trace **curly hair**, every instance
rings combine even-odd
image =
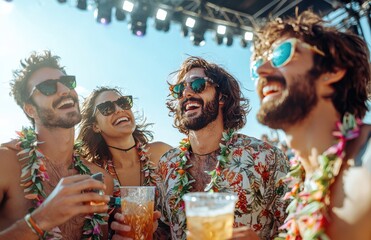
[[[363,118],[368,110],[367,100],[370,100],[371,84],[370,55],[367,45],[359,36],[349,32],[342,32],[331,26],[326,26],[326,22],[319,16],[308,10],[299,14],[294,18],[283,19],[279,18],[272,20],[266,25],[256,31],[254,42],[254,53],[253,58],[261,56],[270,49],[273,43],[278,39],[285,37],[294,37],[315,46],[326,54],[324,57],[317,54],[313,55],[314,68],[313,73],[318,76],[326,72],[333,72],[337,69],[345,69],[346,73],[342,79],[332,84],[335,91],[331,98],[335,107],[342,117],[347,112],[354,114],[356,117]]]
[[[100,165],[101,165],[104,160],[113,158],[106,143],[101,134],[94,131],[93,128],[94,123],[96,123],[96,118],[93,114],[95,109],[95,100],[101,93],[109,91],[110,92],[114,92],[121,96],[123,95],[117,87],[113,88],[103,86],[95,89],[93,91],[84,101],[82,107],[82,120],[79,126],[80,130],[79,134],[77,138],[79,142],[80,141],[82,149],[82,155],[86,158]],[[134,138],[136,143],[141,142],[139,143],[146,144],[151,141],[152,141],[153,137],[152,131],[146,129],[153,124],[146,123],[144,118],[140,123],[136,123],[136,127],[133,133]],[[141,120],[141,117],[137,117],[136,122]]]
[[[38,70],[45,67],[57,69],[66,74],[64,67],[59,64],[60,57],[52,54],[49,50],[46,50],[41,53],[32,52],[30,56],[22,61],[20,61],[21,68],[13,71],[13,77],[15,78],[10,81],[11,92],[8,94],[13,97],[17,104],[23,109],[24,103],[33,103],[29,96],[30,94],[27,88],[28,81],[32,74]],[[34,119],[30,117],[26,113],[26,115],[31,122],[34,127],[34,123],[35,125]]]
[[[240,130],[246,123],[246,116],[250,110],[249,100],[245,98],[240,88],[239,82],[229,73],[224,69],[216,64],[207,62],[205,59],[194,56],[189,56],[182,64],[180,69],[171,74],[177,74],[177,78],[176,82],[181,82],[188,71],[194,68],[202,68],[204,71],[206,76],[212,79],[218,86],[216,89],[217,94],[221,94],[224,100],[224,104],[222,110],[225,130],[229,129]],[[171,97],[167,99],[166,104],[169,110],[169,116],[174,116],[174,125],[181,133],[188,134],[188,130],[182,123],[180,114],[177,110],[178,100]],[[170,86],[172,85],[168,82]]]

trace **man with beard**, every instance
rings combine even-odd
[[[252,76],[257,82],[257,91],[261,101],[261,106],[257,116],[259,121],[271,128],[285,130],[288,145],[295,150],[296,156],[288,176],[292,189],[285,197],[292,201],[288,208],[289,215],[282,227],[285,231],[282,236],[291,239],[371,239],[371,177],[369,172],[363,165],[371,160],[371,126],[361,122],[368,109],[367,102],[370,98],[371,76],[369,54],[366,43],[359,37],[351,33],[342,32],[330,27],[326,27],[320,17],[309,11],[305,11],[295,18],[273,20],[258,31],[256,35],[252,69]]]
[[[61,239],[76,239],[89,238],[100,239],[102,231],[99,224],[103,222],[102,216],[96,213],[106,213],[109,196],[103,194],[102,191],[112,195],[113,187],[112,178],[106,174],[104,183],[93,179],[90,175],[97,172],[106,172],[92,164],[87,162],[79,157],[78,151],[74,150],[74,127],[81,119],[78,98],[75,88],[76,81],[74,76],[66,75],[64,68],[59,65],[59,57],[51,55],[49,51],[40,54],[34,53],[27,59],[21,62],[22,68],[14,72],[14,79],[11,83],[11,92],[16,102],[23,110],[32,123],[33,128],[22,128],[16,146],[14,142],[3,145],[0,149],[1,166],[0,171],[0,216],[0,239]]]
[[[174,124],[180,132],[186,134],[187,138],[183,139],[179,148],[175,148],[166,152],[160,161],[158,170],[161,180],[158,185],[160,192],[159,207],[162,213],[162,221],[171,227],[170,231],[173,239],[186,239],[186,221],[182,196],[188,192],[202,192],[207,191],[235,193],[238,197],[235,213],[234,228],[243,227],[243,232],[235,231],[234,236],[249,236],[252,231],[256,231],[261,239],[269,239],[276,234],[278,227],[283,223],[285,204],[282,199],[287,187],[280,179],[288,172],[288,165],[283,153],[277,148],[258,139],[234,132],[244,127],[246,120],[246,115],[249,111],[248,100],[243,96],[238,82],[233,76],[217,65],[198,57],[190,57],[185,60],[177,74],[175,85],[170,84],[171,96],[167,103],[170,112],[174,117]]]

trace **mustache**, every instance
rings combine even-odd
[[[286,86],[286,81],[284,77],[280,76],[268,76],[264,78],[259,78],[257,86],[258,90],[260,91],[267,83],[272,82],[278,82],[282,84],[284,86]]]
[[[69,94],[70,95],[64,96],[63,96],[58,99],[53,103],[53,107],[55,108],[57,106],[63,101],[66,99],[71,99],[75,102],[73,103],[78,103],[78,98],[73,96]]]
[[[198,104],[203,105],[204,101],[201,99],[196,98],[192,97],[188,98],[183,102],[181,106],[181,110],[184,111],[185,109],[185,105],[190,101],[200,103]]]

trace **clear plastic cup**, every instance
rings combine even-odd
[[[196,192],[192,193],[184,194],[183,200],[185,201],[185,206],[187,221],[187,240],[194,240],[199,239],[208,240],[224,240],[232,237],[233,230],[234,214],[235,204],[237,200],[237,196],[229,193],[217,193]]]
[[[134,240],[152,240],[153,236],[153,219],[154,205],[155,187],[149,186],[120,186],[121,196],[121,205],[122,213],[124,216],[124,223],[130,226],[131,230],[125,236],[129,237]]]

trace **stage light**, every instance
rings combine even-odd
[[[130,28],[133,34],[139,37],[141,37],[145,35],[146,33],[146,29],[147,27],[146,22],[138,21],[134,21],[136,22],[133,22],[129,24],[129,28]]]
[[[134,3],[130,1],[126,0],[125,0],[122,6],[122,9],[130,13],[132,12],[134,7]]]
[[[205,41],[204,35],[207,29],[207,24],[204,20],[200,19],[197,19],[197,23],[195,20],[194,28],[193,26],[191,34],[192,33],[190,38],[192,42],[195,46],[204,46],[206,42]]]
[[[167,11],[163,9],[159,8],[156,13],[155,22],[155,28],[160,31],[168,32],[170,28],[170,19],[168,11]]]
[[[224,35],[226,32],[226,26],[222,25],[218,25],[217,30],[217,34],[220,35]]]
[[[182,24],[181,29],[181,34],[183,37],[187,37],[189,33],[189,31],[188,27]]]
[[[108,24],[111,22],[112,12],[112,2],[109,0],[99,0],[97,3],[97,7],[94,13],[97,22],[98,22],[102,24]]]
[[[156,19],[163,21],[165,21],[166,17],[167,17],[168,13],[166,10],[159,8],[156,14]]]
[[[192,40],[193,45],[198,46],[204,46],[206,42],[205,41],[204,34],[200,33],[192,33],[191,37],[190,38],[191,42]]]
[[[81,10],[86,10],[87,8],[87,0],[78,0],[77,3],[76,7]]]
[[[100,9],[96,9],[94,14],[97,22],[103,24],[109,24],[111,21],[111,9],[106,9],[102,8]]]
[[[248,44],[247,45],[247,41],[243,38],[242,37],[240,41],[240,45],[242,48],[246,48]]]
[[[221,45],[223,42],[224,36],[217,33],[215,35],[215,40],[217,44],[217,45]]]
[[[66,0],[56,0],[60,3],[66,3],[68,1]]]
[[[124,10],[116,8],[115,15],[116,19],[119,21],[124,21],[126,19],[126,15],[124,11]]]
[[[224,43],[228,46],[231,46],[233,43],[233,34],[230,33],[226,35],[224,39]]]
[[[249,41],[253,40],[253,33],[248,31],[246,31],[244,35],[244,39],[247,41]]]
[[[148,3],[142,2],[138,2],[135,7],[131,13],[131,21],[129,25],[130,28],[133,34],[140,37],[145,35],[146,34],[147,22],[148,17],[150,13],[150,6]]]
[[[186,20],[185,25],[190,28],[193,28],[195,26],[196,20],[190,17],[189,16]]]

